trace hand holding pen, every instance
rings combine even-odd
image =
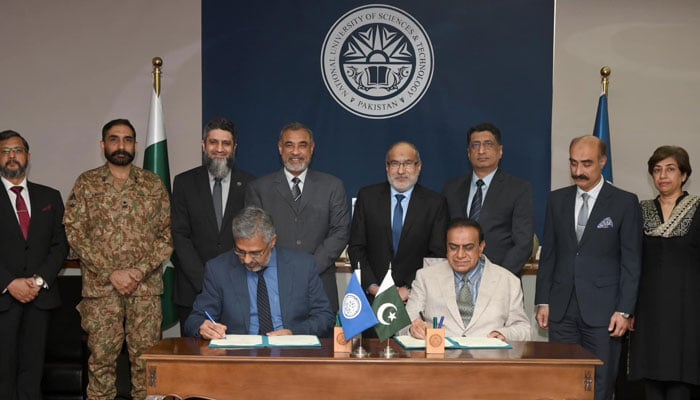
[[[225,338],[226,334],[227,327],[223,324],[217,323],[208,311],[204,311],[204,312],[208,319],[204,320],[202,324],[199,329],[200,336],[204,339],[221,339]]]

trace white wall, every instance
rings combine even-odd
[[[151,60],[155,55],[164,58],[162,86],[162,97],[171,164],[171,175],[198,164],[200,155],[198,134],[201,130],[201,5],[199,1],[183,0],[152,0],[96,1],[74,0],[49,1],[35,0],[0,0],[0,130],[11,129],[18,131],[28,139],[32,156],[30,179],[59,188],[66,199],[78,174],[104,162],[99,146],[101,128],[110,118],[129,118],[136,128],[139,145],[135,165],[142,165],[152,83]]]

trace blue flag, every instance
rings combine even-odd
[[[365,330],[378,324],[378,321],[361,287],[360,282],[358,269],[353,273],[342,302],[340,316],[341,321],[345,338],[349,340]]]
[[[600,97],[595,121],[594,131],[593,135],[605,142],[607,146],[607,162],[602,172],[604,179],[612,184],[613,181],[610,133],[608,115],[607,95],[603,93]]]

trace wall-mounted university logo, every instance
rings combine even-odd
[[[426,32],[417,20],[403,10],[388,5],[372,4],[353,9],[338,19],[329,31],[324,41],[321,54],[321,72],[327,88],[336,101],[348,111],[362,117],[376,119],[390,118],[402,114],[417,104],[429,88],[434,70],[434,56],[431,42]]]

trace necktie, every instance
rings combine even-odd
[[[393,240],[394,254],[397,254],[401,234],[403,222],[403,215],[404,211],[401,203],[405,196],[401,194],[396,194],[397,203],[394,209],[394,213],[392,223],[392,234]]]
[[[25,240],[28,239],[28,233],[30,225],[30,218],[28,210],[24,199],[20,194],[24,187],[18,186],[14,186],[10,188],[16,195],[16,211],[18,215],[20,226]]]
[[[257,295],[257,307],[259,323],[259,334],[263,335],[274,330],[271,315],[270,306],[266,283],[263,275],[265,268],[257,272],[258,276]]]
[[[465,274],[462,281],[463,282],[462,286],[459,291],[457,300],[458,308],[464,324],[465,328],[467,327],[470,321],[473,314],[474,308],[474,304],[471,290],[468,283],[467,275]]]
[[[577,221],[576,232],[577,240],[580,241],[585,229],[587,223],[589,211],[587,200],[588,201],[589,196],[586,192],[581,195],[583,201],[580,209]]]
[[[482,187],[485,183],[480,178],[476,183],[477,188],[472,200],[472,203],[470,209],[469,218],[475,221],[478,221],[482,205]]]
[[[292,180],[293,184],[292,191],[292,195],[293,199],[295,202],[300,198],[301,194],[301,192],[299,184],[301,181],[298,177],[294,177]]]
[[[218,229],[222,228],[221,227],[223,214],[222,199],[222,189],[221,178],[215,178],[214,188],[212,193],[214,208],[215,213],[217,222]]]

